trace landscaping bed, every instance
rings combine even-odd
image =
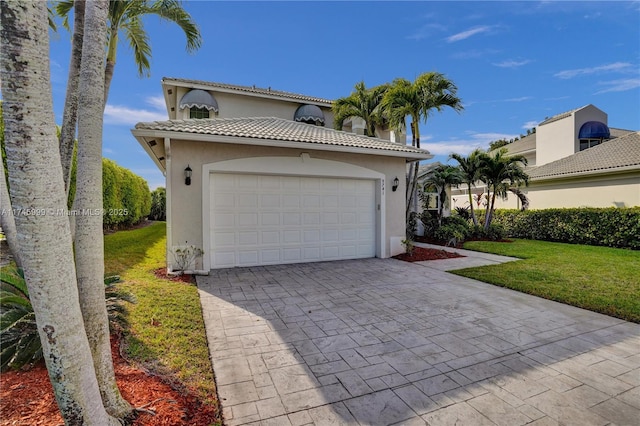
[[[414,262],[445,259],[465,257],[457,253],[447,251],[440,249],[435,249],[419,247],[414,247],[411,254],[406,253],[395,256],[392,258],[409,262]]]
[[[120,355],[120,339],[112,335],[112,353],[117,384],[124,398],[136,408],[142,408],[132,425],[137,426],[158,426],[178,425],[208,426],[220,418],[215,407],[204,403],[193,392],[177,385],[169,378],[152,374],[130,364]],[[39,426],[58,426],[63,424],[44,362],[41,362],[29,370],[4,372],[0,377],[0,425]]]

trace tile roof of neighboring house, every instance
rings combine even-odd
[[[528,173],[531,180],[540,180],[595,173],[602,171],[610,172],[619,169],[635,169],[640,170],[640,132],[631,132],[623,136],[610,140],[591,148],[576,153],[570,156],[533,168]]]
[[[532,133],[518,140],[508,144],[504,146],[508,149],[508,153],[511,155],[518,154],[529,151],[536,150],[536,133]]]
[[[245,86],[220,83],[205,81],[165,77],[162,80],[164,84],[174,84],[180,86],[189,86],[201,88],[220,89],[226,91],[257,94],[294,100],[325,104],[329,107],[333,101],[327,99],[299,94],[282,91],[274,90],[270,88],[260,88],[255,86]]]
[[[443,164],[437,161],[438,162],[436,162],[420,165],[418,171],[418,178],[422,177],[437,167],[442,165]]]
[[[175,120],[138,123],[135,127],[134,134],[138,130],[149,130],[163,132],[177,132],[189,134],[276,141],[305,143],[330,146],[402,153],[408,158],[427,159],[434,157],[426,150],[392,142],[387,140],[363,136],[350,133],[274,117],[252,117],[250,118],[225,118],[203,119]]]
[[[536,133],[532,133],[520,139],[505,146],[507,148],[510,155],[520,154],[536,150]],[[610,135],[612,139],[615,138],[621,137],[633,132],[635,131],[614,128],[610,128]]]

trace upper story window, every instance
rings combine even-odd
[[[204,119],[217,115],[219,110],[217,102],[211,93],[200,89],[193,89],[185,94],[180,101],[179,108],[181,109],[189,108],[189,118]]]
[[[320,126],[324,126],[325,122],[324,115],[322,111],[318,106],[314,105],[307,104],[305,105],[301,105],[296,111],[294,115],[294,121]]]
[[[203,119],[210,118],[209,110],[207,108],[191,107],[190,110],[190,117],[188,118],[197,119]]]
[[[579,150],[581,151],[598,145],[610,138],[610,131],[607,125],[601,122],[595,121],[588,121],[581,126],[578,137],[579,141]]]

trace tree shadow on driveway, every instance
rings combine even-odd
[[[197,278],[213,366],[226,424],[326,425],[333,424],[389,425],[394,424],[531,424],[634,424],[640,416],[640,325],[424,267],[386,258],[344,261],[215,270],[209,276]]]

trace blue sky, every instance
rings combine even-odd
[[[521,2],[242,2],[188,1],[183,4],[199,25],[204,40],[201,49],[191,55],[186,52],[184,36],[176,26],[151,17],[144,21],[152,43],[151,76],[139,79],[129,46],[121,43],[105,117],[103,154],[148,180],[150,187],[164,186],[164,178],[130,133],[136,122],[167,119],[160,83],[162,77],[184,78],[263,87],[332,99],[348,95],[359,80],[370,87],[401,77],[411,79],[429,70],[443,73],[456,84],[465,108],[461,113],[450,111],[435,113],[421,127],[422,145],[444,163],[451,152],[466,153],[477,147],[486,148],[491,140],[516,137],[546,118],[591,103],[609,114],[609,127],[640,130],[640,2],[525,1]],[[70,34],[62,28],[51,35],[51,69],[56,120],[61,121],[70,48]]]

